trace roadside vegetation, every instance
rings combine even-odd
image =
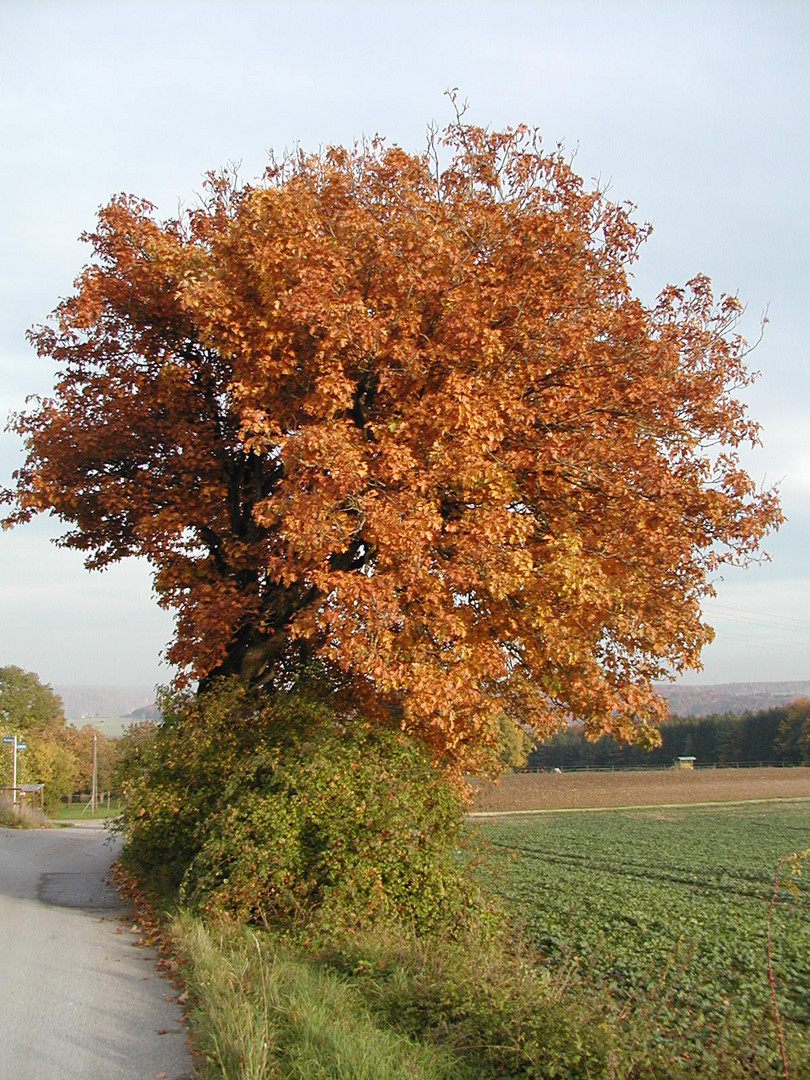
[[[190,1018],[204,1077],[249,1080],[270,1077],[318,1077],[447,1080],[499,1077],[612,1077],[613,1046],[610,1030],[592,1005],[575,1001],[544,972],[509,950],[504,940],[426,938],[400,931],[365,931],[347,939],[296,944],[264,931],[208,922],[182,914],[170,926],[183,965],[192,1004]]]
[[[25,806],[21,808],[12,806],[8,801],[0,801],[0,827],[31,829],[45,827],[48,823],[48,819],[42,811]]]
[[[461,795],[432,765],[423,745],[395,730],[373,727],[341,706],[316,670],[301,689],[269,699],[249,692],[236,680],[222,680],[201,696],[171,694],[163,700],[164,725],[136,728],[123,741],[118,777],[125,797],[120,825],[126,840],[124,863],[163,914],[174,976],[182,981],[201,1074],[207,1078],[433,1078],[514,1077],[595,1080],[667,1080],[696,1077],[736,1080],[784,1076],[768,989],[764,936],[772,870],[780,853],[799,846],[810,825],[810,812],[798,806],[777,811],[671,811],[648,815],[594,815],[468,827]],[[775,980],[793,1079],[810,1075],[803,1026],[810,1016],[807,968],[807,891],[780,892],[773,922]]]

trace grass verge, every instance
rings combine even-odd
[[[7,803],[1,803],[0,808],[0,826],[11,828],[27,829],[47,827],[48,821],[46,817],[41,811],[24,806],[20,808],[15,808]]]
[[[447,1080],[471,1074],[459,1070],[452,1056],[379,1024],[365,1008],[358,991],[338,975],[310,965],[288,946],[270,944],[265,934],[225,925],[213,928],[198,918],[181,914],[173,920],[172,937],[181,952],[193,1002],[189,1017],[204,1077],[226,1080],[265,1080],[269,1077],[317,1079],[351,1077],[360,1080]]]
[[[328,1080],[469,1080],[493,1077],[562,1078],[581,1080],[613,1076],[610,1032],[597,1016],[567,1002],[559,988],[541,973],[485,943],[427,942],[386,933],[367,933],[359,940],[319,947],[296,946],[265,933],[226,923],[214,926],[185,912],[174,916],[170,930],[192,1001],[189,1017],[205,1080]]]

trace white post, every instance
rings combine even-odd
[[[13,762],[12,785],[12,804],[15,812],[17,808],[16,788],[17,788],[17,737],[16,733],[13,737]]]
[[[91,813],[95,814],[97,799],[97,732],[94,727],[93,734],[93,757],[92,780],[91,803]]]

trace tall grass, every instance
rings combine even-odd
[[[171,933],[180,954],[191,1003],[189,1021],[206,1080],[481,1080],[522,1076],[530,1080],[605,1080],[615,1075],[611,1032],[594,1009],[585,1010],[567,997],[564,986],[489,941],[424,941],[386,930],[319,947],[298,945],[227,922],[216,926],[183,912],[174,916]]]
[[[365,1007],[359,992],[337,974],[310,964],[292,949],[279,943],[271,944],[266,935],[230,925],[214,926],[182,913],[174,918],[171,935],[182,953],[192,1004],[189,1018],[204,1077],[226,1080],[328,1080],[464,1080],[475,1075],[445,1049],[420,1043],[376,1021]]]
[[[26,829],[47,827],[48,821],[44,813],[38,809],[33,809],[27,806],[15,807],[7,801],[2,801],[0,805],[0,826]]]

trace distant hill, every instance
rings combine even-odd
[[[136,709],[129,714],[134,720],[139,721],[145,720],[152,721],[161,721],[161,713],[156,703],[153,704]]]
[[[153,707],[155,699],[155,688],[151,686],[92,686],[71,685],[52,687],[61,698],[64,705],[66,719],[73,721],[98,717],[122,717],[129,716],[135,712]]]
[[[746,682],[696,686],[661,684],[658,688],[668,702],[671,714],[679,716],[703,716],[728,712],[758,711],[786,704],[799,697],[810,696],[810,680],[782,682]],[[55,686],[54,690],[63,700],[67,720],[91,719],[95,717],[132,717],[136,719],[157,719],[154,686]]]
[[[783,682],[749,682],[729,683],[701,686],[688,686],[664,684],[657,687],[668,703],[671,715],[684,716],[704,716],[729,712],[762,711],[789,703],[800,697],[810,697],[810,681],[787,681]]]

